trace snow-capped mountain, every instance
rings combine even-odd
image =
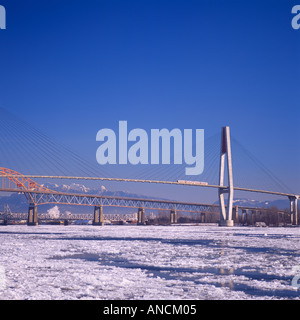
[[[82,184],[72,183],[69,185],[64,184],[60,185],[52,183],[47,183],[43,185],[43,186],[51,190],[56,191],[69,193],[68,192],[84,193],[83,194],[87,193],[87,194],[91,192],[93,190],[94,192],[94,190],[83,185]],[[101,186],[100,189],[101,190],[102,187],[106,188],[104,186]]]
[[[272,207],[276,207],[279,209],[288,209],[289,207],[289,200],[287,199],[283,199],[262,201],[244,198],[240,198],[242,199],[237,199],[233,200],[233,205],[236,206],[256,207],[263,208]],[[216,200],[215,204],[219,204],[218,200],[217,202]]]
[[[60,185],[52,183],[48,183],[43,186],[51,190],[59,192],[71,193],[84,194],[100,195],[109,196],[121,197],[142,198],[151,198],[144,195],[131,193],[124,191],[119,190],[117,191],[113,191],[109,190],[103,185],[99,185],[99,187],[90,188],[82,184],[72,183],[69,185],[64,184]]]
[[[68,193],[99,195],[117,197],[142,198],[147,199],[154,198],[139,194],[130,193],[128,192],[119,190],[117,191],[111,191],[107,189],[104,185],[99,185],[99,187],[90,188],[82,184],[72,183],[70,185],[64,184],[61,185],[53,183],[47,183],[43,186],[54,191]],[[0,211],[3,211],[4,207],[4,204],[8,204],[12,212],[28,212],[28,203],[26,199],[23,194],[13,193],[10,195],[1,196],[0,207]],[[92,209],[87,206],[62,205],[58,204],[58,208],[63,212],[65,211],[69,211],[73,213],[91,213]],[[136,210],[132,208],[122,208],[108,207],[104,210],[109,213],[116,213],[122,211],[127,212],[131,212]],[[39,207],[40,212],[46,212],[54,206],[53,204],[46,204]]]

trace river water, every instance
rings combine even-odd
[[[237,227],[230,228],[214,226],[137,226],[133,225],[113,226],[58,226],[42,225],[35,227],[10,225],[0,227],[0,299],[157,299],[161,300],[170,299],[300,299],[300,293],[300,236],[300,228],[271,228]]]

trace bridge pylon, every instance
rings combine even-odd
[[[231,227],[235,224],[232,218],[233,198],[233,194],[234,190],[233,185],[232,162],[231,149],[230,134],[230,130],[228,126],[222,128],[221,139],[220,165],[219,180],[219,185],[224,187],[225,165],[225,157],[227,161],[228,187],[223,188],[219,188],[220,217],[219,226],[226,226]],[[228,195],[228,203],[226,208],[225,204],[224,195],[226,192]]]

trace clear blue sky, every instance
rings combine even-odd
[[[148,130],[152,128],[203,128],[207,136],[217,133],[223,125],[229,125],[234,136],[284,181],[299,192],[300,128],[300,31],[291,28],[291,9],[298,1],[280,0],[273,1],[191,0],[100,0],[94,1],[60,0],[26,1],[0,0],[7,10],[7,30],[0,30],[0,105],[16,114],[53,138],[70,146],[73,150],[94,162],[97,147],[95,137],[98,130],[105,127],[117,130],[118,120],[126,120],[131,128],[139,127]]]

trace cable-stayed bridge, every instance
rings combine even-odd
[[[94,206],[94,216],[93,220],[94,224],[104,224],[103,207],[108,206],[138,208],[138,224],[145,224],[145,209],[149,209],[166,210],[170,211],[170,220],[174,222],[177,220],[177,211],[199,212],[197,213],[220,211],[220,225],[227,226],[233,226],[234,222],[233,215],[238,216],[238,208],[233,208],[233,194],[234,190],[277,195],[289,197],[290,203],[290,211],[293,224],[298,224],[297,203],[299,196],[294,194],[263,190],[235,187],[233,184],[231,155],[229,127],[224,127],[222,131],[220,162],[220,181],[218,185],[211,185],[207,183],[183,180],[173,181],[151,180],[142,179],[87,177],[26,175],[7,168],[0,168],[0,174],[1,180],[0,191],[23,193],[28,201],[29,205],[28,216],[28,225],[36,225],[38,221],[37,206],[44,204],[58,204]],[[199,187],[214,188],[218,189],[220,205],[193,203],[152,199],[147,199],[97,195],[92,195],[60,192],[54,191],[35,182],[32,178],[65,179],[99,180],[144,183],[183,185]],[[224,185],[225,163],[225,156],[227,160],[228,185]],[[224,194],[228,194],[228,204],[225,206]],[[251,208],[245,207],[240,207],[240,210],[248,210]]]
[[[221,137],[221,146],[219,136],[212,148],[206,148],[205,157],[206,168],[205,173],[201,176],[201,180],[211,182],[186,181],[179,172],[182,168],[178,166],[159,167],[151,166],[136,177],[116,177],[114,172],[110,173],[109,170],[100,173],[82,158],[64,147],[58,146],[50,139],[31,126],[4,111],[4,116],[0,118],[0,154],[3,159],[2,163],[10,164],[15,169],[28,166],[26,172],[32,172],[32,166],[38,174],[21,174],[22,170],[14,170],[2,167],[0,171],[0,192],[15,192],[24,194],[29,204],[28,217],[28,225],[36,225],[38,219],[37,206],[44,204],[68,204],[94,207],[94,213],[93,218],[94,224],[101,224],[103,220],[103,207],[108,206],[138,208],[138,222],[142,225],[145,221],[145,210],[149,209],[170,211],[170,221],[176,221],[176,212],[181,211],[196,212],[200,213],[207,212],[220,212],[220,225],[231,226],[239,210],[259,209],[264,210],[264,208],[253,208],[241,207],[237,208],[233,206],[234,191],[242,191],[254,193],[287,197],[290,202],[290,211],[292,223],[298,225],[297,202],[300,196],[290,190],[265,167],[258,162],[251,154],[247,154],[247,158],[259,165],[261,170],[273,185],[269,187],[265,186],[261,188],[253,187],[240,187],[241,184],[233,183],[233,171],[231,146],[232,142],[242,149],[234,139],[230,139],[229,127],[222,128]],[[123,197],[60,192],[52,190],[36,182],[35,179],[49,179],[101,181],[166,185],[192,186],[200,190],[204,188],[216,189],[218,191],[219,205],[143,198]],[[82,172],[81,176],[74,176],[70,170],[72,160],[77,166],[76,172]],[[275,190],[274,186],[283,188],[281,190]],[[51,170],[55,174],[44,174],[50,172]],[[22,143],[18,137],[23,137]],[[259,179],[264,182],[268,179]],[[249,184],[247,180],[243,185]],[[235,177],[241,177],[235,173]]]
[[[0,191],[7,192],[15,192],[24,194],[29,204],[29,208],[28,215],[22,214],[11,214],[11,219],[24,219],[26,215],[29,225],[37,225],[38,218],[37,207],[39,205],[53,203],[51,204],[58,204],[89,206],[94,207],[94,214],[61,215],[60,219],[76,220],[79,219],[93,219],[94,224],[102,225],[104,220],[103,207],[107,206],[131,208],[138,208],[138,224],[145,224],[145,209],[160,210],[164,210],[170,212],[170,222],[177,222],[177,211],[183,211],[201,213],[214,213],[219,212],[219,205],[181,202],[152,199],[117,197],[57,192],[44,187],[35,182],[30,178],[12,170],[4,168],[0,168],[1,184]],[[192,182],[173,182],[147,180],[141,181],[125,179],[128,182],[159,183],[168,183],[179,185],[186,184],[184,185],[218,188],[222,190],[228,188],[220,186],[201,184],[196,184]],[[256,208],[244,206],[235,206],[233,210],[234,219],[237,219],[238,209],[245,213],[248,211],[255,212],[264,212],[267,208]],[[107,219],[119,219],[132,220],[132,217],[117,215],[114,217],[106,214]],[[50,215],[42,214],[38,217],[42,220],[45,219],[50,219]],[[258,190],[251,190],[254,192],[261,192]],[[49,178],[59,178],[57,177],[46,177]],[[290,198],[294,195],[288,195]],[[64,179],[67,177],[60,177]]]

